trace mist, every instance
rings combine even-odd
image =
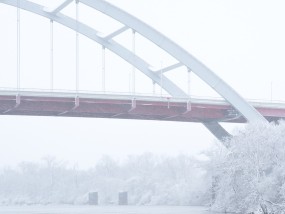
[[[128,194],[128,204],[133,205],[210,205],[210,176],[204,168],[206,161],[200,161],[190,156],[182,155],[172,157],[168,156],[161,156],[150,153],[146,153],[141,155],[130,155],[125,160],[119,161],[107,155],[103,156],[89,169],[80,169],[76,164],[72,165],[65,161],[60,160],[52,156],[47,156],[36,162],[23,162],[12,168],[6,167],[2,168],[0,172],[0,202],[2,205],[63,204],[88,204],[88,194],[91,192],[98,192],[100,205],[113,205],[118,204],[118,193],[125,190]]]

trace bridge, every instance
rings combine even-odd
[[[108,118],[133,119],[171,121],[204,123],[213,121],[217,122],[240,123],[245,123],[246,119],[228,103],[222,99],[198,98],[191,97],[191,103],[188,99],[183,98],[163,97],[150,95],[148,96],[145,95],[113,94],[104,93],[100,94],[84,92],[79,93],[66,91],[62,92],[58,91],[52,92],[21,90],[23,91],[9,90],[4,90],[0,91],[0,111],[2,115],[20,115],[43,116],[81,117]],[[270,122],[276,122],[281,119],[285,119],[285,103],[266,103],[255,101],[248,101],[254,108]]]
[[[162,97],[160,96],[147,95],[111,94],[105,93],[99,94],[84,92],[79,93],[67,91],[63,92],[57,91],[52,92],[25,90],[20,91],[14,90],[0,90],[0,114],[5,115],[19,115],[42,116],[79,117],[123,119],[154,120],[166,121],[195,122],[207,124],[209,130],[213,131],[215,135],[221,135],[218,137],[226,137],[226,134],[210,126],[216,122],[239,123],[244,123],[248,120],[224,100],[220,99],[212,99],[198,98],[191,97],[191,102],[185,98]],[[250,106],[251,105],[270,122],[276,122],[281,119],[285,119],[285,103],[268,103],[253,101],[249,101]]]
[[[276,121],[285,117],[285,105],[281,103],[269,103],[251,102],[244,99],[231,87],[206,66],[195,58],[189,52],[178,45],[159,32],[135,17],[103,0],[65,0],[53,8],[48,8],[30,1],[22,0],[0,0],[0,2],[17,8],[17,87],[13,89],[1,88],[0,93],[0,114],[5,115],[29,115],[75,117],[88,117],[157,120],[168,121],[197,122],[204,124],[217,138],[221,139],[231,135],[218,123],[225,122],[238,123]],[[50,20],[51,27],[50,70],[50,90],[29,90],[21,87],[21,65],[20,50],[21,46],[20,21],[20,10],[25,10]],[[75,91],[61,91],[54,89],[53,84],[54,71],[53,66],[54,61],[53,48],[53,22],[58,23],[73,30],[76,34],[76,76]],[[85,36],[102,46],[102,90],[98,92],[85,92],[80,90],[79,85],[79,35]],[[114,53],[133,66],[130,81],[130,93],[107,93],[105,85],[105,48]],[[173,57],[177,62],[157,70],[153,69],[150,64],[136,53],[135,35],[140,35],[154,44]],[[79,4],[85,5],[121,23],[123,26],[106,35],[91,27],[79,20]],[[190,89],[190,73],[195,74],[218,93],[224,99],[202,99],[191,96]],[[165,95],[160,94],[142,95],[136,92],[136,72],[140,72],[149,78],[151,83],[158,86],[169,94]],[[185,67],[187,71],[188,85],[188,92],[185,91],[165,75],[168,72],[180,67]],[[128,30],[132,32],[132,46],[131,50],[114,39]],[[61,12],[74,1],[76,14],[75,19]]]

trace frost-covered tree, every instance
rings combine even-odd
[[[227,141],[228,149],[221,147],[216,149],[213,159],[212,165],[213,169],[215,199],[212,209],[222,211],[244,213],[258,212],[263,213],[285,213],[285,199],[284,195],[285,179],[285,123],[281,121],[279,124],[255,124],[247,125],[245,129],[241,130],[235,134],[235,136]]]

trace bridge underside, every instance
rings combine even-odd
[[[22,95],[18,97],[9,95],[0,95],[0,114],[5,115],[57,116],[66,117],[79,117],[102,118],[138,119],[143,120],[177,121],[186,122],[198,122],[208,125],[214,122],[225,122],[242,123],[246,122],[245,118],[241,116],[228,104],[211,104],[203,102],[191,102],[191,105],[186,102],[168,100],[167,98],[159,100],[152,99],[152,100],[127,99],[119,98],[95,98],[81,97],[77,99],[57,96],[28,96]],[[285,109],[280,109],[264,107],[258,107],[257,110],[269,121],[276,121],[285,117]]]

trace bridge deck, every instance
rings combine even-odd
[[[205,99],[197,99],[191,98],[191,103],[189,99],[179,99],[164,97],[140,96],[122,95],[74,93],[20,91],[19,95],[14,91],[0,91],[0,114],[5,115],[21,115],[44,116],[79,117],[114,118],[129,119],[156,120],[191,122],[205,122],[212,121],[227,122],[242,123],[246,121],[242,116],[225,101],[221,100]],[[285,104],[279,103],[269,103],[251,102],[252,105],[265,117],[270,121],[274,121],[285,118]]]

